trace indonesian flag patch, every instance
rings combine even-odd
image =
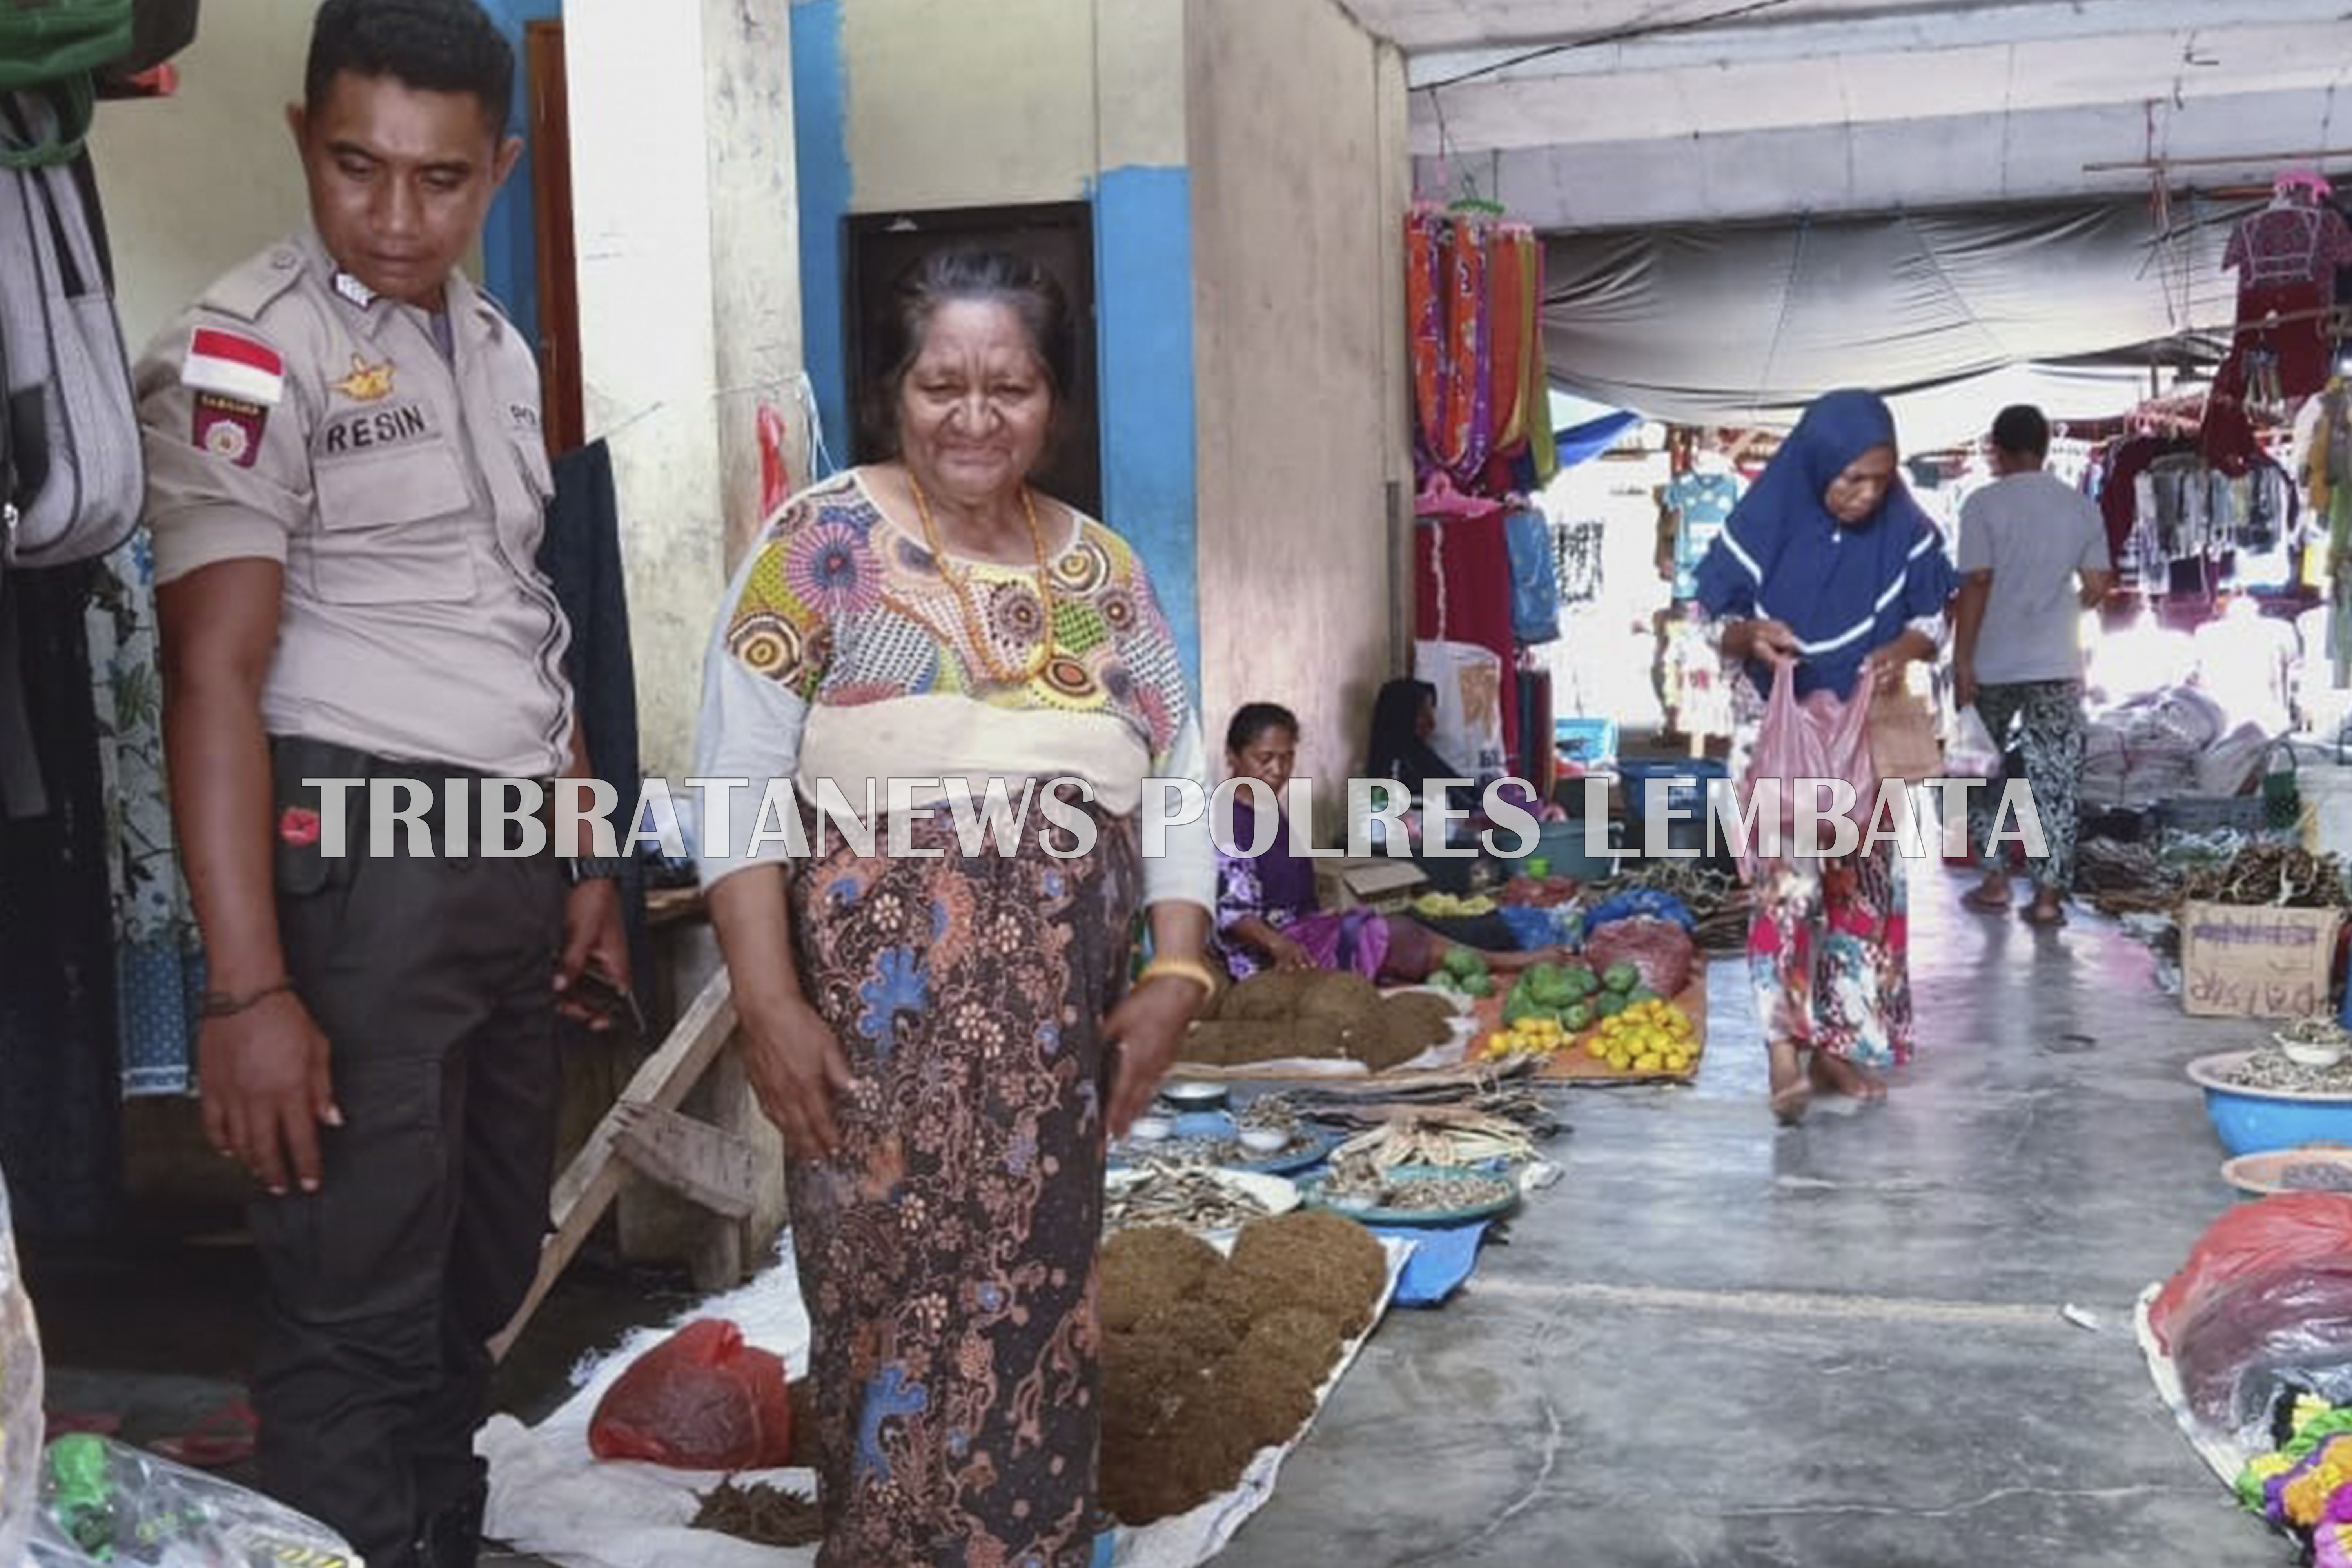
[[[217,328],[199,327],[194,330],[182,372],[183,384],[194,391],[212,394],[264,409],[275,406],[283,397],[284,363],[278,352],[259,341]]]
[[[194,399],[192,443],[211,456],[240,468],[252,468],[257,460],[267,420],[267,410],[259,405],[203,391]]]

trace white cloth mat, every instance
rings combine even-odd
[[[635,1331],[612,1352],[583,1363],[572,1397],[534,1429],[506,1415],[492,1418],[476,1442],[490,1470],[486,1535],[570,1568],[785,1568],[815,1563],[815,1549],[765,1548],[690,1526],[701,1494],[727,1478],[721,1473],[674,1470],[636,1461],[596,1461],[587,1447],[590,1422],[604,1392],[635,1359],[688,1321],[719,1317],[737,1322],[750,1344],[779,1353],[794,1377],[806,1369],[811,1329],[799,1295],[786,1236],[779,1259],[745,1287],[697,1304],[664,1326]],[[1116,1568],[1191,1568],[1213,1557],[1271,1495],[1282,1462],[1313,1427],[1311,1420],[1289,1444],[1258,1452],[1234,1489],[1185,1514],[1117,1534]],[[738,1472],[740,1484],[763,1483],[814,1495],[816,1478],[808,1470]],[[1372,1327],[1385,1312],[1413,1244],[1384,1239],[1390,1270]],[[1370,1336],[1370,1328],[1349,1342],[1318,1394],[1318,1413]]]

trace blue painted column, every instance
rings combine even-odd
[[[1196,443],[1189,171],[1181,166],[1131,166],[1104,172],[1097,190],[1095,231],[1105,521],[1137,546],[1156,584],[1196,692],[1201,673],[1198,602]]]
[[[803,361],[813,385],[825,443],[835,466],[845,460],[851,443],[845,316],[845,221],[852,197],[852,173],[847,148],[847,74],[844,57],[842,0],[798,0],[791,6],[795,156],[799,212]],[[822,456],[811,453],[813,468],[821,475],[827,468]]]
[[[539,343],[536,214],[534,195],[534,151],[530,132],[528,68],[523,54],[523,32],[528,22],[560,19],[562,0],[483,0],[484,6],[516,49],[516,82],[508,133],[523,138],[523,153],[489,210],[483,234],[483,285],[499,302],[535,355]]]

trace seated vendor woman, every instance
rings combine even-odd
[[[1454,944],[1410,918],[1361,910],[1327,912],[1318,907],[1312,860],[1291,852],[1286,817],[1276,826],[1266,848],[1253,857],[1217,852],[1218,889],[1212,949],[1236,980],[1267,970],[1351,970],[1381,984],[1416,984],[1436,971]],[[1299,736],[1298,721],[1287,709],[1270,703],[1250,703],[1236,711],[1227,730],[1226,754],[1230,776],[1258,780],[1280,800],[1293,773]],[[1484,952],[1492,970],[1505,973],[1565,956],[1559,949]],[[1257,837],[1250,792],[1234,800],[1233,845],[1248,846]]]

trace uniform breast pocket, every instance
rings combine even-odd
[[[468,538],[475,501],[456,456],[436,444],[336,458],[315,466],[318,531],[312,541],[313,586],[321,601],[346,604],[398,604],[472,598],[476,586],[474,550]]]

